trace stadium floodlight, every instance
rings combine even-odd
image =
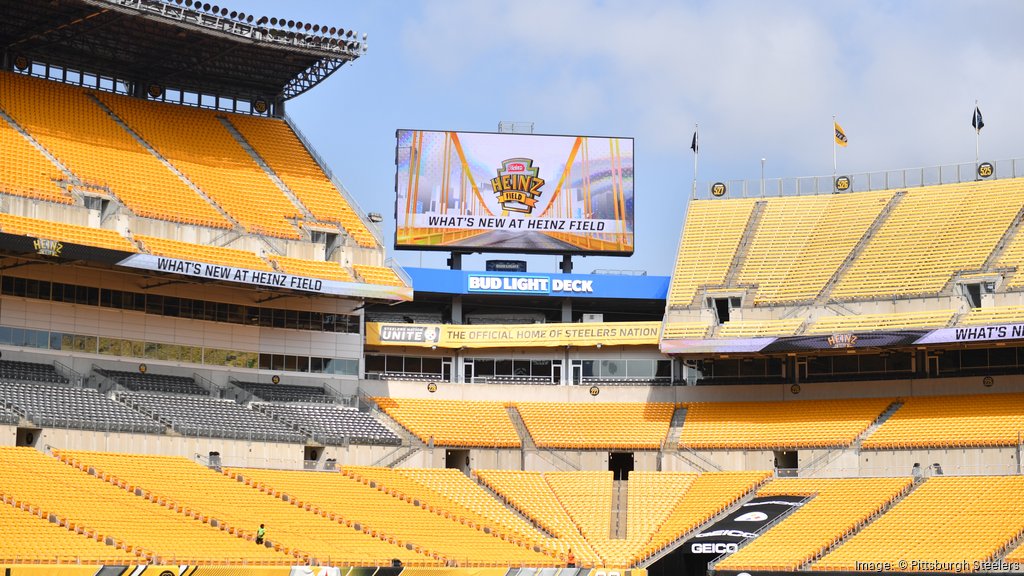
[[[346,34],[347,39],[348,38],[351,38],[353,34],[353,32],[352,30],[348,30]]]
[[[269,20],[267,16],[262,16],[256,23],[258,26],[266,24]],[[276,23],[276,18],[275,21]]]
[[[202,10],[207,12],[210,10],[211,6],[210,4],[206,3],[202,5]]]
[[[362,36],[363,43],[364,42],[366,41],[368,36],[367,33],[364,32]]]
[[[272,17],[269,21],[272,26],[277,26],[278,24],[278,20],[275,16],[273,19]]]
[[[380,213],[376,212],[370,212],[367,216],[371,223],[379,223],[383,221],[383,217]]]
[[[295,24],[295,22],[291,20],[288,20],[287,22],[287,26],[290,28],[294,28]]]
[[[230,11],[226,8],[223,8],[221,11],[221,15],[225,17],[228,16],[229,12]]]
[[[231,19],[235,19],[238,17],[238,13],[235,11],[231,11],[230,13],[230,17]]]
[[[248,23],[252,23],[254,19],[254,16],[252,15],[248,15],[246,18],[246,22]]]

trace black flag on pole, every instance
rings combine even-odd
[[[698,153],[698,149],[699,149],[698,143],[697,132],[695,131],[692,138],[691,147],[695,154]]]
[[[978,133],[984,126],[982,115],[978,106],[976,106],[975,110],[972,117],[972,126]]]

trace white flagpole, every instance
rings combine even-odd
[[[974,112],[974,120],[976,131],[976,170],[978,164],[980,160],[980,130],[977,125],[977,119],[979,107],[978,106],[978,101],[976,98],[976,108]]]
[[[694,172],[692,188],[692,197],[695,201],[697,198],[697,185],[698,163],[699,147],[700,147],[698,131],[698,124],[695,122],[694,140],[695,144],[693,152],[694,152]]]
[[[833,142],[833,188],[835,185],[835,180],[837,173],[837,156],[836,133],[836,115],[833,115],[833,132],[832,130]]]

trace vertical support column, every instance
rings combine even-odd
[[[463,319],[462,296],[458,296],[453,296],[451,304],[451,324],[463,324]]]
[[[564,298],[562,302],[561,311],[561,323],[572,323],[572,302],[570,298]]]
[[[563,254],[561,263],[560,264],[560,268],[561,272],[567,274],[571,274],[573,269],[572,259],[571,255],[567,254]]]

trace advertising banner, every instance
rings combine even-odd
[[[633,140],[629,138],[407,130],[398,130],[396,158],[396,249],[495,252],[626,255],[633,253]]]
[[[447,348],[485,348],[579,346],[657,345],[660,333],[661,322],[649,322],[534,324],[487,325],[416,324],[366,322],[366,346],[409,346]]]
[[[724,518],[695,535],[649,568],[650,576],[706,576],[709,562],[737,551],[741,543],[748,539],[755,538],[771,524],[781,517],[794,511],[804,504],[805,497],[782,495],[778,496],[755,497]]]
[[[276,271],[251,270],[229,266],[144,254],[134,254],[118,262],[119,266],[184,275],[200,278],[245,284],[253,287],[289,289],[318,294],[401,300],[412,300],[412,289],[408,287],[387,286],[352,282],[343,282],[299,276]]]
[[[785,337],[771,337],[728,339],[666,339],[660,342],[660,350],[667,354],[739,353],[744,352],[777,353],[804,352],[817,350],[894,348],[938,344],[978,343],[1003,341],[1024,340],[1024,324],[987,325],[932,329],[912,329],[892,331],[853,332]]]

